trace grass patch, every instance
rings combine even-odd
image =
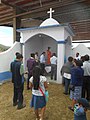
[[[30,90],[26,90],[26,83],[25,81],[24,92],[24,100],[26,104],[26,108],[19,110],[17,110],[17,107],[13,107],[12,105],[13,91],[13,84],[10,82],[6,82],[6,83],[0,86],[0,120],[35,120],[35,116],[33,111],[34,110],[30,108],[31,91]],[[73,120],[73,112],[69,110],[68,109],[68,105],[72,104],[71,103],[71,100],[69,99],[69,95],[64,95],[63,93],[63,89],[64,89],[62,85],[54,83],[50,83],[48,86],[49,96],[49,101],[48,101],[46,110],[45,115],[45,120]],[[88,120],[90,120],[90,111],[87,111],[87,116]]]

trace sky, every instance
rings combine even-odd
[[[10,46],[10,48],[13,44],[13,28],[12,27],[8,27],[0,26],[0,44],[2,44],[6,46]],[[73,48],[77,46],[78,45],[80,44],[78,43],[72,43]],[[83,43],[86,47],[90,47],[90,43]]]
[[[12,46],[13,44],[13,28],[9,27],[0,26],[0,44],[2,44],[6,46]]]

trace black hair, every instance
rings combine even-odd
[[[69,58],[68,56],[68,61],[71,62],[73,61],[73,57],[71,55]]]
[[[80,60],[76,60],[75,62],[77,66],[81,67],[82,65],[83,67],[83,62]]]
[[[45,54],[45,52],[42,52],[42,54]]]
[[[51,47],[48,47],[48,49],[51,49]]]
[[[33,82],[34,90],[38,90],[39,88],[39,84],[40,80],[41,70],[39,66],[35,66],[33,70]]]
[[[81,56],[81,61],[84,62],[85,60],[85,56]]]
[[[86,62],[87,61],[89,60],[89,55],[86,54],[84,57]]]
[[[22,54],[18,53],[20,54],[17,54],[16,59],[20,59],[23,58]]]
[[[21,53],[17,52],[15,54],[16,56]]]
[[[52,56],[56,56],[56,53],[53,53]]]
[[[34,58],[36,56],[34,55],[36,54],[32,53],[29,55]]]

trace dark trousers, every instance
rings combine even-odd
[[[84,76],[83,78],[83,82],[82,93],[82,97],[88,99],[86,100],[90,100],[90,76]]]
[[[64,78],[65,86],[65,93],[67,93],[67,95],[69,91],[70,79]]]
[[[29,79],[33,76],[29,74],[28,73],[27,84],[27,89],[29,89]]]
[[[53,64],[51,64],[51,79],[53,79],[53,76],[55,81],[57,78],[57,65]]]
[[[43,76],[45,73],[45,64],[44,63],[40,63],[41,73]]]
[[[17,103],[19,108],[20,107],[21,107],[23,103],[23,96],[24,84],[22,84],[20,88],[19,86],[19,88],[14,85],[14,90],[13,103],[16,104]]]

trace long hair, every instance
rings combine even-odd
[[[40,78],[41,70],[39,66],[35,66],[33,70],[33,85],[35,90],[38,90],[39,86]]]

